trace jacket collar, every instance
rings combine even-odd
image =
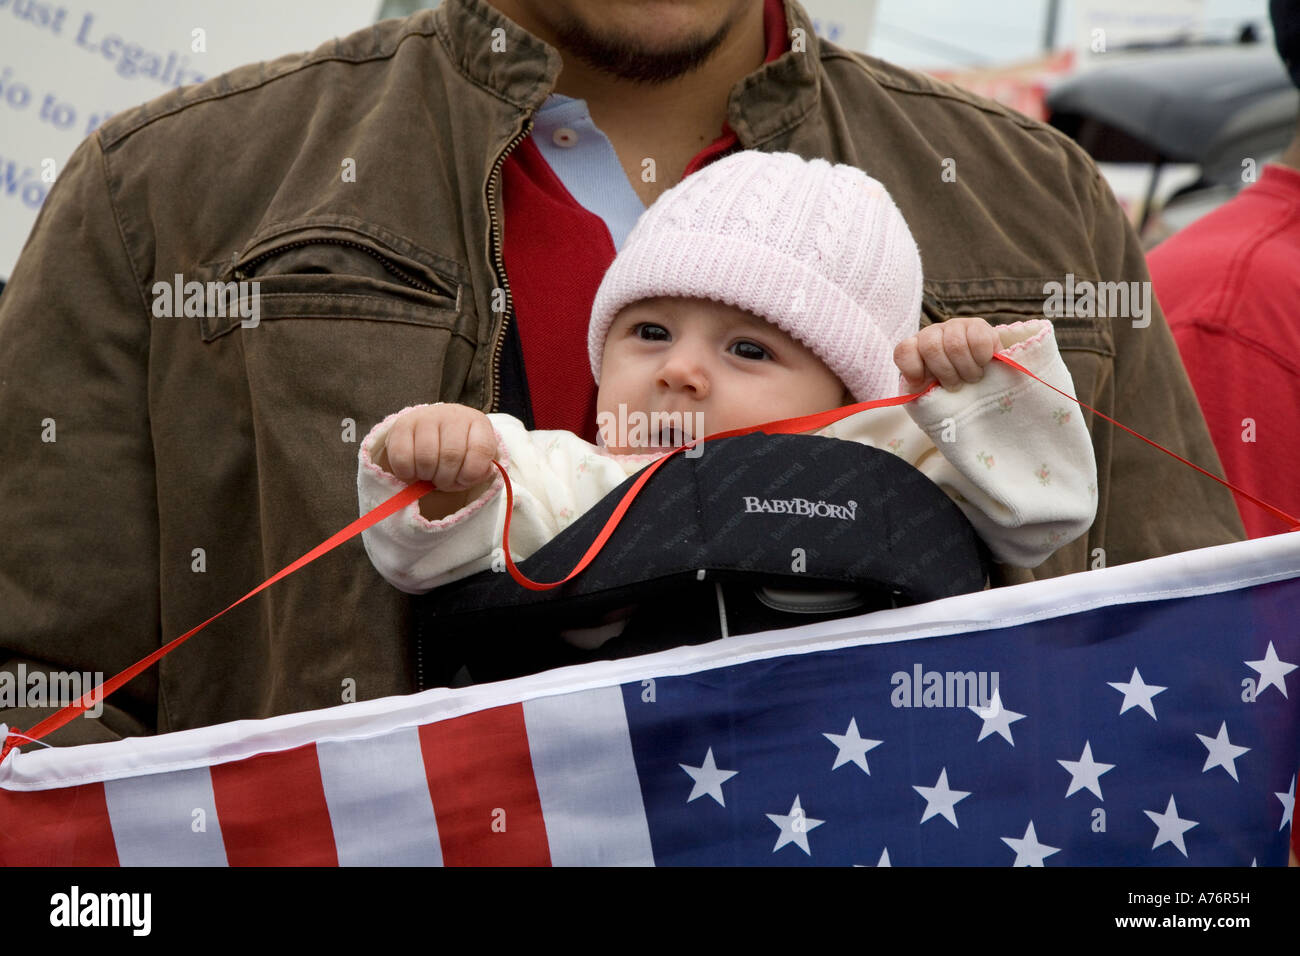
[[[516,24],[483,0],[444,0],[433,13],[435,27],[442,42],[461,72],[471,81],[493,92],[521,110],[531,113],[540,107],[552,91],[562,66],[561,58],[554,49]]]
[[[788,50],[775,60],[764,64],[733,87],[728,104],[728,122],[745,148],[755,148],[802,122],[817,109],[820,95],[820,74],[821,41],[815,32],[812,21],[801,5],[793,0],[784,0],[787,30],[791,37],[798,37],[804,46],[802,53]]]
[[[449,53],[467,79],[488,89],[526,113],[537,111],[551,93],[563,64],[557,51],[510,20],[483,0],[446,0],[433,12],[435,28]],[[820,43],[807,12],[794,0],[783,0],[788,31],[802,30],[803,52],[788,51],[737,82],[729,98],[727,120],[745,148],[753,148],[791,127],[815,109],[818,101]]]

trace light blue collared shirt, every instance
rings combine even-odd
[[[552,94],[535,115],[532,135],[534,142],[549,166],[579,204],[603,220],[613,240],[616,251],[621,250],[625,239],[646,207],[632,186],[610,141],[593,123],[585,101],[560,94]]]

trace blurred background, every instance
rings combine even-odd
[[[1221,204],[1257,177],[1260,166],[1279,155],[1294,131],[1300,100],[1272,46],[1266,0],[802,0],[821,36],[846,47],[927,72],[1051,123],[1076,139],[1097,159],[1148,248]],[[438,3],[402,0],[90,0],[78,6],[55,0],[13,0],[0,6],[0,281],[9,274],[49,187],[42,170],[59,167],[82,139],[111,113],[244,63],[309,48],[383,18],[403,16]]]

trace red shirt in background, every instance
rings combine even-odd
[[[1168,239],[1148,255],[1154,290],[1168,320],[1229,481],[1289,513],[1300,517],[1300,372],[1300,169],[1268,164],[1258,182],[1227,203]],[[1289,530],[1279,518],[1237,495],[1238,506],[1249,537],[1261,537]]]

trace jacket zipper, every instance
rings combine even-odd
[[[424,641],[424,623],[422,615],[416,612],[416,638],[415,642],[416,660],[416,691],[421,692],[425,690],[423,645]]]
[[[234,275],[237,280],[248,280],[247,270],[264,260],[289,249],[313,245],[326,244],[341,245],[361,250],[379,261],[388,271],[411,287],[429,294],[446,297],[450,294],[447,290],[433,287],[416,279],[410,275],[397,264],[370,247],[360,243],[339,239],[319,238],[295,242],[275,247],[259,255],[234,271]]]
[[[488,203],[494,265],[498,287],[503,290],[505,299],[502,321],[493,341],[490,369],[490,392],[488,398],[488,412],[499,410],[501,385],[500,378],[500,362],[507,327],[513,311],[512,299],[506,278],[501,242],[501,231],[497,227],[497,215],[494,184],[498,177],[506,159],[515,147],[530,134],[535,121],[530,117],[521,133],[509,142],[495,163],[489,178]]]
[[[530,134],[534,124],[531,116],[521,133],[509,142],[498,158],[489,176],[488,203],[494,269],[496,281],[505,294],[505,308],[501,325],[494,339],[490,367],[490,378],[489,411],[495,411],[499,404],[500,382],[500,356],[503,348],[505,331],[513,308],[510,291],[506,281],[500,232],[497,228],[497,215],[494,185],[507,157],[519,143]],[[421,615],[417,623],[416,644],[416,682],[418,691],[425,691],[424,656],[424,619]]]

